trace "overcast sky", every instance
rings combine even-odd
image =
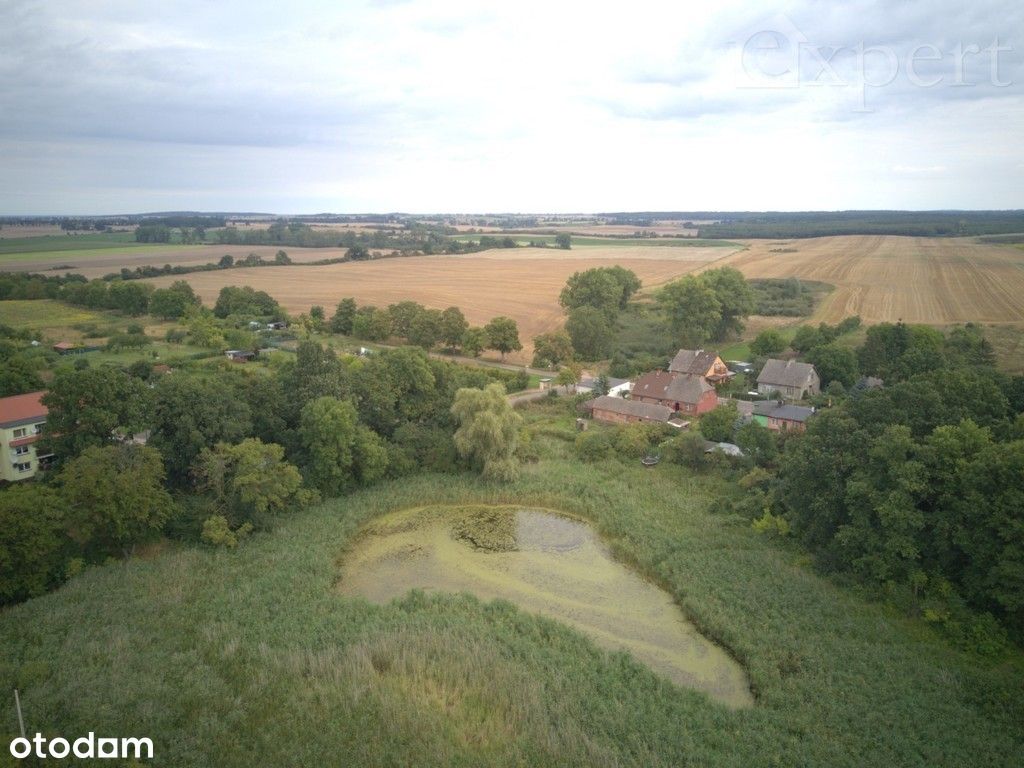
[[[0,214],[219,210],[288,213],[405,211],[409,212],[1010,208],[1024,208],[1024,2],[679,2],[581,3],[522,0],[507,3],[381,0],[377,2],[98,2],[0,0]]]

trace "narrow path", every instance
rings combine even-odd
[[[523,404],[539,400],[549,396],[550,391],[554,391],[561,395],[570,394],[570,387],[565,385],[545,389],[531,390],[508,395],[508,401],[513,407]]]
[[[528,374],[554,378],[557,374],[557,371],[533,368],[526,366],[481,359],[479,358],[469,358],[458,355],[447,354],[439,352],[428,352],[429,356],[433,358],[465,365],[472,365],[497,368],[516,372],[525,370]]]

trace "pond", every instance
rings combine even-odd
[[[706,692],[716,700],[736,709],[754,703],[745,671],[727,652],[700,634],[668,594],[614,559],[609,549],[586,523],[546,510],[502,506],[438,507],[401,510],[377,519],[365,526],[344,559],[339,587],[343,594],[383,603],[414,589],[469,592],[483,599],[503,598],[528,611],[550,617],[576,628],[606,649],[628,651],[633,657],[676,684]]]

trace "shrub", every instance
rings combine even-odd
[[[578,457],[585,461],[596,461],[611,458],[615,455],[614,439],[615,435],[612,430],[600,429],[593,429],[581,433],[576,437],[575,446]]]

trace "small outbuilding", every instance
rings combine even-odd
[[[805,431],[806,423],[815,412],[815,409],[796,405],[787,404],[782,401],[766,401],[753,404],[753,421],[775,431]]]

